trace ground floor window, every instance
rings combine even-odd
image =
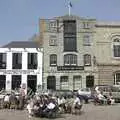
[[[16,90],[20,88],[21,82],[21,75],[12,75],[12,90]]]
[[[47,89],[56,90],[56,77],[54,76],[48,76],[47,79]]]
[[[36,92],[37,84],[37,75],[28,75],[27,78],[27,87],[31,89],[32,89],[33,92]]]
[[[114,80],[114,84],[116,85],[120,85],[120,73],[115,73]]]
[[[0,90],[5,89],[6,80],[6,76],[4,75],[0,75]]]
[[[89,87],[90,88],[94,86],[94,76],[88,75],[90,76],[86,76],[86,87]]]
[[[69,89],[69,85],[68,76],[61,76],[60,79],[60,89],[63,90],[68,90]]]
[[[80,76],[73,76],[73,90],[77,90],[81,88],[82,86],[82,77]]]

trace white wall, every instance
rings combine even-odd
[[[28,75],[37,75],[37,86],[40,85],[42,85],[42,66],[43,60],[42,62],[43,58],[42,58],[43,56],[42,49],[38,48],[39,49],[33,48],[10,48],[12,49],[4,48],[0,48],[0,54],[1,52],[3,53],[7,53],[6,60],[7,58],[6,62],[7,60],[7,65],[5,66],[7,66],[5,70],[0,69],[0,75],[6,75],[6,90],[10,90],[11,89],[12,75],[21,75],[22,81],[21,79],[21,83],[22,83],[26,84],[27,87],[27,74]],[[27,62],[28,56],[27,58],[28,53],[38,53],[38,67],[35,71],[34,69],[32,70],[27,70]],[[16,70],[12,70],[12,53],[22,53],[22,69]]]

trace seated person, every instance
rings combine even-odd
[[[102,93],[101,91],[97,96],[99,101],[100,101],[101,104],[103,104],[107,102],[107,100],[103,94]]]

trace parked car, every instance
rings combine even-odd
[[[82,88],[78,90],[78,94],[80,98],[81,99],[86,103],[88,103],[90,99],[93,99],[92,94],[91,88]]]

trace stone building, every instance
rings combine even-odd
[[[95,48],[96,53],[97,65],[98,71],[98,75],[99,83],[97,84],[105,84],[114,85],[112,84],[119,85],[120,83],[120,22],[97,22],[96,27],[96,34],[94,40],[96,40],[96,50]]]
[[[12,42],[0,48],[0,90],[2,89],[9,90],[13,90],[17,89],[21,87],[23,87],[27,90],[28,87],[35,91],[40,87],[42,86],[42,59],[43,51],[38,44],[32,41],[15,41],[17,42]]]
[[[39,41],[42,46],[44,50],[43,57],[43,84],[45,89],[64,90],[77,90],[82,87],[92,87],[96,84],[98,84],[98,76],[96,63],[95,48],[96,40],[95,42],[94,37],[96,34],[96,29],[95,24],[96,26],[96,21],[95,19],[91,19],[79,18],[81,17],[71,15],[71,16],[65,15],[67,16],[56,17],[52,19],[40,19],[40,41]]]

